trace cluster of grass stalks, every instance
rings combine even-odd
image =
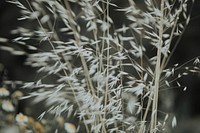
[[[169,132],[166,126],[169,122],[167,118],[172,115],[167,112],[159,112],[159,91],[171,88],[176,79],[188,74],[188,72],[199,72],[198,65],[189,69],[185,69],[185,73],[175,74],[179,69],[184,67],[185,64],[181,65],[176,64],[169,67],[168,63],[182,35],[190,20],[190,8],[186,5],[189,3],[194,3],[194,1],[180,0],[145,0],[142,9],[132,0],[126,0],[123,8],[112,0],[28,0],[22,1],[14,0],[7,1],[15,4],[20,8],[22,15],[19,20],[30,24],[11,31],[12,34],[19,34],[20,36],[14,39],[13,42],[23,45],[34,52],[29,54],[26,64],[31,66],[37,68],[38,75],[33,82],[24,83],[23,88],[33,89],[31,93],[23,98],[27,98],[34,97],[34,102],[38,103],[42,101],[45,103],[45,111],[40,115],[40,119],[49,114],[53,114],[57,116],[64,116],[66,122],[70,119],[76,119],[77,132],[96,133],[115,133],[144,133]],[[123,25],[117,28],[112,15],[123,14],[125,19]],[[176,118],[172,117],[172,127],[176,126]],[[195,63],[200,63],[197,57]]]

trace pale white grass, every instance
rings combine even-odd
[[[158,118],[159,108],[158,102],[160,89],[164,86],[170,87],[175,80],[171,79],[174,75],[174,72],[179,70],[184,64],[180,66],[175,65],[170,68],[166,67],[185,29],[189,22],[190,16],[187,10],[187,0],[180,0],[176,1],[168,0],[162,0],[159,2],[148,0],[144,0],[146,9],[141,9],[131,0],[127,0],[127,7],[121,7],[108,0],[82,0],[58,1],[36,0],[31,2],[26,0],[27,8],[17,0],[7,1],[15,4],[21,9],[22,17],[19,18],[20,21],[32,21],[35,28],[28,27],[24,28],[19,28],[12,31],[13,34],[20,33],[20,37],[13,39],[14,42],[23,45],[27,45],[28,49],[35,50],[35,53],[29,54],[26,64],[38,68],[38,73],[45,76],[39,76],[36,81],[24,84],[24,88],[30,88],[34,91],[23,98],[35,97],[35,102],[45,102],[47,109],[41,114],[40,119],[47,113],[53,113],[59,116],[66,112],[77,112],[74,114],[68,113],[68,115],[76,115],[79,119],[78,123],[84,125],[83,130],[88,133],[93,132],[98,133],[116,132],[120,133],[135,132],[141,133],[148,132],[158,132],[165,128],[168,116],[167,114],[162,113],[165,117],[163,121]],[[114,13],[122,12],[127,17],[120,29],[115,29],[115,22],[112,21],[111,7],[116,9]],[[200,59],[194,60],[195,68],[190,69],[176,78],[177,79],[185,75],[189,72],[199,72],[198,64]],[[176,120],[172,119],[172,127],[176,126]],[[184,18],[185,22],[180,24],[180,17]],[[37,42],[33,44],[26,44],[30,40]],[[50,77],[54,77],[54,81],[50,81]],[[172,40],[178,42],[172,45]]]

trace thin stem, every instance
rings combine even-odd
[[[153,92],[152,92],[149,97],[146,109],[145,110],[144,116],[143,117],[142,122],[140,126],[140,128],[138,132],[139,133],[144,133],[144,126],[146,121],[147,115],[150,109],[150,107],[152,103]]]
[[[161,3],[161,9],[160,7],[161,13],[160,21],[159,32],[159,43],[157,49],[157,59],[155,71],[155,77],[153,89],[153,101],[152,110],[151,121],[150,132],[152,132],[156,129],[157,123],[157,118],[158,102],[158,96],[160,80],[160,76],[162,71],[161,68],[161,49],[163,45],[163,41],[162,38],[163,34],[163,30],[164,24],[163,25],[164,13],[164,0],[162,0]]]
[[[106,73],[106,86],[105,90],[106,88],[105,93],[104,106],[106,107],[109,97],[108,99],[108,92],[109,94],[108,90],[109,88],[108,81],[109,77],[108,79],[109,75],[109,70],[110,58],[109,60],[110,56],[110,48],[109,50],[110,45],[110,41],[108,39],[107,37],[106,41],[107,45],[106,58],[107,62]],[[106,16],[108,17],[109,15],[109,1],[107,1],[106,6]],[[103,128],[102,133],[104,132],[105,133],[106,133],[105,121],[103,124]],[[109,28],[104,32],[107,33],[106,36],[109,37]],[[106,119],[106,115],[107,111],[105,109],[104,115],[104,119]],[[109,23],[108,19],[106,19],[106,23],[110,24]]]
[[[66,7],[69,11],[67,12],[66,10],[66,12],[69,17],[69,21],[71,28],[72,26],[72,32],[73,30],[75,40],[79,49],[81,49],[80,44],[80,37],[76,28],[75,24],[72,22],[74,19],[71,11],[72,11],[70,6],[68,2],[68,1],[65,0],[64,2]],[[87,80],[88,89],[90,88],[91,91],[93,96],[96,97],[95,90],[90,77],[88,68],[86,62],[86,61],[83,55],[82,54],[81,52],[80,54],[81,62],[83,66],[83,71],[84,69],[85,76]]]

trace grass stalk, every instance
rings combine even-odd
[[[159,35],[159,43],[157,49],[157,59],[156,63],[155,74],[154,72],[155,77],[153,89],[153,101],[152,108],[151,121],[150,132],[152,132],[156,129],[157,125],[157,118],[158,104],[158,100],[159,96],[158,96],[160,80],[160,76],[162,71],[161,68],[161,57],[162,59],[161,54],[162,54],[161,51],[163,44],[162,35],[163,37],[163,27],[164,23],[163,25],[164,11],[164,0],[161,0],[161,8],[160,6],[161,14],[160,18]]]

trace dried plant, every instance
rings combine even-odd
[[[12,40],[16,43],[27,46],[33,53],[29,54],[26,64],[37,68],[38,76],[35,81],[24,84],[24,88],[31,88],[33,92],[23,98],[35,97],[34,102],[44,101],[47,109],[40,115],[41,120],[45,114],[52,113],[58,116],[65,114],[68,118],[72,116],[78,117],[77,126],[77,131],[85,132],[104,133],[110,132],[123,133],[135,132],[140,133],[150,132],[152,133],[169,131],[171,129],[166,129],[168,113],[159,113],[159,91],[170,88],[175,81],[172,77],[176,76],[175,72],[183,68],[185,64],[167,67],[170,59],[182,35],[190,20],[190,8],[187,6],[188,0],[162,0],[158,1],[154,0],[145,0],[143,9],[139,8],[133,0],[123,1],[127,3],[125,7],[115,4],[115,2],[110,0],[35,0],[31,1],[27,0],[20,2],[16,0],[9,0],[8,2],[16,4],[21,10],[22,16],[18,19],[31,24],[24,27],[20,27],[12,31],[12,34],[20,34],[20,36]],[[126,17],[121,28],[117,28],[112,19],[111,8],[116,14],[121,13]],[[197,64],[194,68],[188,69],[183,73],[177,75],[177,79],[189,72],[199,72],[199,68]],[[176,117],[172,118],[172,127],[176,126]],[[197,57],[195,63],[200,63]],[[188,2],[194,3],[193,0]]]

